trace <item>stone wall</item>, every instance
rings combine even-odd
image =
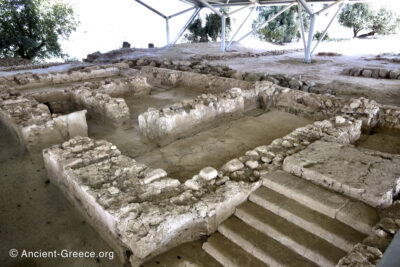
[[[381,214],[381,219],[373,228],[372,232],[360,243],[354,246],[354,247],[350,253],[341,259],[337,265],[337,267],[354,266],[377,266],[387,248],[400,228],[400,204],[398,201],[391,207],[384,212],[387,214]]]
[[[71,99],[74,105],[87,109],[90,114],[101,120],[112,124],[116,126],[120,126],[128,124],[130,119],[130,113],[129,108],[123,98],[113,98],[108,95],[94,91],[88,89],[83,87],[84,88],[77,89],[70,92]]]
[[[319,120],[329,118],[336,115],[347,115],[363,121],[363,130],[368,131],[377,125],[379,118],[379,113],[381,106],[376,103],[375,101],[364,98],[350,99],[338,97],[327,94],[323,95],[288,89],[277,86],[264,82],[256,83],[256,87],[259,92],[261,105],[264,109],[275,108],[281,109],[294,114],[299,114]]]
[[[49,85],[53,85],[71,82],[75,82],[82,81],[90,79],[114,76],[120,76],[121,70],[129,68],[128,64],[122,63],[110,65],[100,65],[84,67],[80,67],[72,68],[67,71],[61,72],[54,72],[38,74],[28,72],[26,73],[0,77],[0,89],[11,88],[15,88],[19,89]]]
[[[171,70],[162,68],[158,68],[149,66],[146,66],[141,68],[140,74],[147,79],[150,84],[155,86],[180,87],[187,87],[192,89],[197,90],[202,93],[220,93],[225,91],[234,87],[240,88],[244,90],[248,89],[252,87],[252,83],[229,78],[216,76],[208,74],[202,74],[194,72],[190,72],[175,70]]]
[[[391,128],[400,129],[400,109],[399,107],[391,106],[381,106],[379,114],[379,119],[378,124],[380,127]]]
[[[211,127],[224,120],[236,118],[242,115],[245,110],[245,102],[242,94],[242,90],[238,88],[234,88],[220,95],[204,94],[192,100],[187,101],[185,100],[179,103],[159,109],[150,108],[145,112],[139,115],[139,128],[142,136],[160,145],[164,145],[187,135],[195,133],[205,128]]]
[[[129,108],[126,104],[124,99],[118,98],[127,95],[138,95],[150,93],[151,87],[147,82],[146,78],[135,75],[127,78],[109,79],[98,81],[94,81],[86,82],[82,85],[71,86],[63,89],[50,90],[34,92],[26,94],[31,96],[41,103],[45,103],[53,113],[68,113],[80,109],[87,109],[90,116],[102,119],[102,120],[117,126],[122,125],[128,122],[130,118]]]
[[[251,83],[258,81],[269,81],[281,86],[297,90],[300,90],[308,92],[314,92],[313,88],[318,84],[311,81],[305,81],[299,78],[288,77],[288,76],[279,74],[275,75],[259,73],[240,72],[223,65],[210,65],[203,61],[197,61],[167,60],[161,61],[157,59],[145,58],[141,58],[137,60],[128,60],[122,61],[127,63],[132,68],[138,68],[142,69],[147,66],[182,71],[190,76],[191,75],[186,73],[195,73],[208,74],[213,75],[208,77],[208,79],[213,79],[212,76],[236,79],[234,80],[245,81]],[[238,84],[230,87],[238,87],[243,89],[247,89],[242,85]],[[209,85],[209,88],[213,89],[213,87],[207,80],[205,84]],[[230,88],[225,88],[221,90],[226,90]],[[315,90],[316,94],[320,90]],[[214,90],[209,92],[214,93]]]
[[[33,98],[21,96],[15,93],[3,91],[0,95],[0,119],[3,125],[9,129],[20,143],[20,145],[29,151],[34,152],[42,149],[50,145],[62,142],[76,136],[87,136],[88,132],[86,120],[86,110],[80,111],[65,115],[59,116],[55,114],[51,114],[47,106],[39,103]]]
[[[390,70],[379,68],[347,68],[342,71],[343,75],[364,77],[368,78],[372,78],[379,79],[377,78],[384,79],[399,79],[400,81],[400,71],[398,70]]]

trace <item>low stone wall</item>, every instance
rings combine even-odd
[[[289,77],[281,74],[275,75],[259,73],[240,72],[223,65],[210,65],[203,61],[187,61],[177,60],[173,61],[167,60],[161,61],[157,59],[145,58],[141,58],[137,60],[128,60],[122,61],[127,63],[132,68],[139,68],[143,70],[146,66],[182,71],[187,75],[187,73],[195,73],[208,74],[213,75],[207,79],[213,79],[212,76],[225,78],[230,78],[241,81],[252,83],[259,81],[269,81],[280,86],[308,92],[313,91],[313,87],[317,84],[311,81],[305,81],[298,78]],[[230,87],[238,87],[243,89],[247,88],[240,84],[237,84]],[[208,90],[213,89],[213,86],[208,82],[206,80],[204,84],[209,85]],[[225,87],[222,91],[229,89]],[[209,91],[210,93],[214,93],[216,91]],[[189,79],[190,82],[193,79]]]
[[[229,78],[214,76],[215,75],[204,74],[174,70],[153,67],[149,66],[146,66],[141,68],[140,74],[147,79],[150,84],[155,86],[180,87],[189,87],[193,90],[197,90],[202,93],[220,93],[232,88],[236,87],[240,88],[244,90],[248,89],[252,87],[252,83]]]
[[[147,82],[146,78],[135,75],[131,77],[115,79],[108,79],[100,81],[94,81],[86,82],[82,85],[72,86],[62,89],[47,90],[43,91],[28,93],[27,95],[31,96],[41,103],[45,103],[53,113],[68,113],[83,108],[88,110],[89,115],[103,120],[117,126],[122,125],[130,120],[129,109],[123,98],[117,98],[127,95],[134,95],[149,94],[151,90],[151,86]]]
[[[342,72],[343,75],[364,77],[369,78],[374,78],[379,79],[377,78],[386,79],[399,79],[400,81],[400,71],[398,70],[390,70],[378,68],[347,68],[349,69],[344,69]]]
[[[386,250],[392,241],[394,237],[400,228],[400,207],[399,203],[395,203],[390,209],[389,213],[382,216],[381,220],[373,227],[372,233],[365,238],[362,243],[356,244],[350,253],[341,259],[337,265],[337,267],[356,266],[377,266],[383,255]]]
[[[215,125],[223,120],[228,119],[236,118],[244,113],[245,109],[245,102],[242,94],[242,90],[238,88],[234,88],[224,93],[218,95],[204,94],[192,100],[186,101],[169,106],[160,110],[151,108],[147,111],[139,115],[139,128],[142,135],[148,139],[161,145],[164,145],[189,134],[196,133],[203,129]]]
[[[72,68],[67,71],[61,72],[54,72],[39,74],[31,73],[29,72],[15,75],[7,76],[0,77],[0,89],[11,88],[22,89],[37,86],[53,85],[71,82],[76,82],[91,79],[105,77],[116,76],[121,74],[121,70],[129,68],[128,64],[122,63],[110,65],[99,65],[93,66]]]
[[[383,106],[380,108],[378,125],[381,127],[387,128],[391,128],[400,129],[400,107],[390,106]]]
[[[133,266],[137,266],[145,260],[179,244],[197,239],[202,235],[210,234],[215,231],[218,225],[233,213],[235,206],[246,200],[251,192],[261,185],[259,181],[253,183],[227,180],[215,171],[210,174],[202,176],[204,181],[201,187],[194,190],[182,184],[176,179],[168,178],[166,172],[161,169],[154,170],[128,157],[121,155],[120,151],[109,142],[77,137],[67,142],[44,150],[43,154],[46,168],[50,178],[54,184],[58,185],[71,202],[85,215],[87,219],[118,254],[124,263],[128,262]]]
[[[51,114],[47,106],[39,103],[32,98],[20,96],[9,92],[2,92],[0,95],[0,119],[3,125],[9,129],[24,148],[31,152],[35,152],[51,145],[62,142],[76,136],[87,136],[88,132],[86,120],[86,110],[80,111],[65,115],[58,116],[54,114]]]
[[[104,121],[112,124],[116,126],[120,126],[128,124],[130,119],[130,113],[129,108],[123,98],[114,98],[109,96],[109,95],[96,92],[83,87],[84,88],[77,89],[70,92],[71,99],[74,104],[78,107],[84,108],[88,110],[89,114]]]
[[[281,109],[291,113],[303,115],[318,120],[325,119],[337,115],[348,115],[354,118],[362,120],[364,130],[368,131],[377,125],[379,118],[379,113],[380,107],[375,101],[364,98],[352,99],[346,99],[326,94],[324,95],[309,93],[276,86],[271,86],[271,84],[264,82],[256,83],[256,87],[259,92],[261,105],[264,109],[275,108]]]

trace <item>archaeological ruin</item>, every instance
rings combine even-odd
[[[351,57],[331,52],[320,52],[311,59],[312,54],[296,49],[257,51],[237,45],[233,51],[222,51],[212,44],[180,44],[162,48],[137,49],[127,44],[122,48],[105,53],[95,52],[78,62],[0,67],[0,203],[0,248],[6,255],[0,259],[0,266],[194,266],[203,267],[314,266],[361,267],[374,266],[399,266],[400,221],[400,54],[380,55],[372,57]],[[9,249],[39,251],[87,251],[106,252],[108,256],[82,257],[12,257]],[[200,0],[187,0],[191,2],[211,2]]]

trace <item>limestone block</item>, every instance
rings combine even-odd
[[[393,197],[400,191],[400,156],[396,155],[382,153],[374,151],[358,149],[352,146],[329,142],[317,141],[304,150],[286,158],[283,165],[284,170],[302,177],[341,193],[362,201],[374,207],[387,207],[391,205],[393,201]]]

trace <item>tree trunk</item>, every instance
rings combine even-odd
[[[358,38],[365,38],[366,37],[375,35],[375,31],[372,31],[366,34],[363,34],[357,37]]]

